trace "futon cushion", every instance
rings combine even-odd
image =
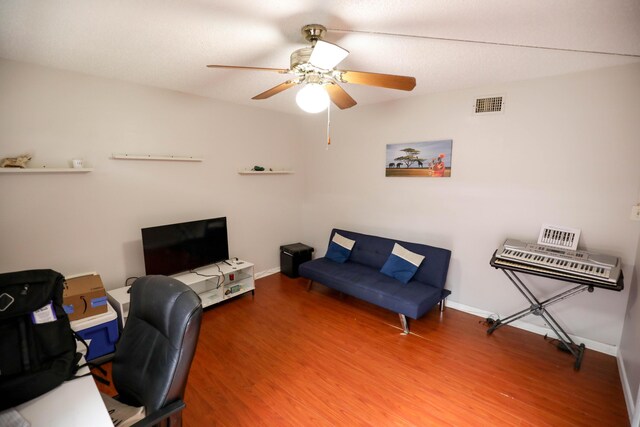
[[[410,251],[395,242],[392,252],[380,271],[381,273],[394,278],[405,284],[406,284],[412,279],[425,257]]]
[[[335,233],[330,243],[325,257],[333,261],[340,263],[344,263],[349,257],[352,249],[355,243],[355,241],[347,238],[337,233]]]

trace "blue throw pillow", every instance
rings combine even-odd
[[[352,249],[355,243],[355,241],[344,237],[337,233],[335,233],[330,243],[325,257],[336,262],[340,263],[344,263],[349,257]]]
[[[382,273],[398,280],[405,284],[409,282],[415,274],[418,268],[425,257],[410,251],[395,242],[392,252],[380,271]]]

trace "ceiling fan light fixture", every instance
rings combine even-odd
[[[340,47],[340,46],[322,40],[318,40],[312,51],[309,61],[315,67],[325,70],[331,70],[349,55],[349,51]]]
[[[318,113],[324,111],[328,107],[330,100],[329,96],[322,85],[317,83],[308,83],[299,90],[296,96],[296,103],[302,110],[308,113]]]

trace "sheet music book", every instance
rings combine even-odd
[[[537,243],[540,245],[550,246],[564,249],[577,250],[581,230],[573,228],[547,224],[543,224],[539,236]]]

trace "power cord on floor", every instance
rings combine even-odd
[[[577,345],[574,345],[568,344],[556,338],[550,338],[546,333],[544,336],[544,340],[549,343],[557,347],[558,350],[568,353],[572,353],[571,349],[567,346],[571,346],[571,347],[574,351],[578,351]]]
[[[495,314],[493,314],[491,315],[485,319],[478,322],[488,326],[492,326],[500,320],[499,316]]]

